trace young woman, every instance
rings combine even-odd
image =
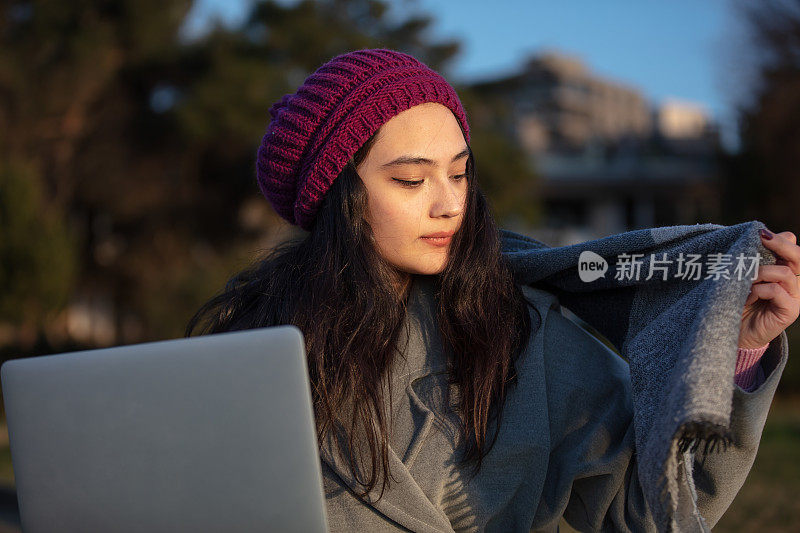
[[[553,294],[517,283],[501,255],[499,233],[476,179],[466,116],[454,89],[437,73],[406,53],[383,49],[358,50],[335,57],[316,70],[294,94],[286,95],[269,110],[272,118],[257,155],[258,186],[281,216],[309,232],[304,238],[285,243],[236,276],[189,321],[187,336],[202,322],[205,334],[292,323],[304,332],[317,422],[330,527],[334,531],[506,531],[555,530],[562,517],[579,530],[655,530],[654,522],[638,483],[634,448],[630,381],[625,361],[563,315]],[[737,379],[742,391],[733,415],[740,442],[757,442],[784,358],[770,369],[770,381],[758,361],[773,339],[798,316],[800,250],[792,233],[784,232],[764,243],[787,260],[783,266],[763,267],[743,316]],[[699,502],[708,525],[716,523],[744,481],[757,449],[743,444],[723,453],[724,458],[694,472]]]

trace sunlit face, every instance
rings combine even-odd
[[[459,229],[462,222],[466,201],[467,185],[466,170],[468,155],[468,147],[457,120],[448,107],[437,103],[424,103],[403,111],[382,125],[371,149],[357,170],[368,191],[368,213],[366,218],[373,231],[380,255],[401,272],[417,274],[439,274],[444,268],[452,240],[428,238],[424,236],[441,232],[452,233]]]

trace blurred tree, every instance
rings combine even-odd
[[[493,213],[501,227],[508,225],[512,229],[523,230],[540,225],[542,212],[539,198],[540,182],[528,155],[520,145],[515,133],[509,128],[515,121],[507,102],[497,98],[493,98],[467,87],[457,89],[470,121],[471,137],[471,147],[475,155],[476,171],[482,189],[488,197]]]
[[[796,207],[800,195],[800,180],[797,175],[800,164],[800,0],[763,0],[757,3],[738,1],[735,5],[750,32],[748,45],[754,48],[746,56],[754,57],[757,64],[753,65],[756,76],[750,89],[750,98],[738,109],[741,143],[740,151],[726,159],[726,223],[730,224],[753,219],[761,220],[773,231],[792,231],[800,238],[800,210]],[[800,365],[788,363],[779,387],[779,391],[800,390]],[[800,341],[800,325],[794,324],[787,331],[791,345]]]
[[[740,152],[729,158],[727,166],[728,185],[726,198],[727,224],[757,218],[778,231],[794,228],[800,232],[800,213],[795,204],[800,195],[800,182],[797,178],[797,170],[800,166],[800,0],[765,0],[757,3],[739,1],[734,4],[750,32],[749,45],[754,48],[756,78],[750,88],[751,97],[738,108],[741,147]]]
[[[180,336],[191,313],[234,272],[252,259],[253,251],[284,226],[255,185],[255,152],[270,119],[267,109],[285,93],[293,92],[308,74],[334,55],[358,48],[385,47],[409,52],[441,72],[460,49],[457,41],[435,41],[426,35],[432,19],[409,11],[391,15],[388,2],[376,0],[309,0],[288,4],[271,0],[254,2],[242,27],[217,26],[190,42],[181,38],[181,27],[193,3],[189,0],[83,0],[72,2],[33,0],[0,3],[0,164],[15,160],[32,161],[42,183],[43,203],[66,214],[77,236],[78,280],[73,292],[100,292],[112,297],[117,343]],[[473,126],[476,156],[482,179],[501,213],[508,210],[524,172],[512,142],[493,135],[491,122],[477,120]],[[0,293],[0,308],[15,309],[12,301]]]
[[[80,283],[71,292],[87,286],[113,293],[118,301],[135,292],[122,266],[126,264],[120,252],[132,241],[115,226],[127,219],[153,215],[154,198],[166,205],[177,180],[164,179],[175,166],[170,157],[155,158],[148,148],[155,128],[147,128],[148,76],[154,65],[164,65],[168,58],[178,56],[177,31],[191,4],[188,0],[98,1],[57,2],[41,0],[3,2],[0,6],[0,166],[9,167],[11,161],[30,161],[37,173],[8,174],[30,182],[32,188],[40,178],[44,196],[41,211],[65,212],[78,238]],[[4,265],[11,279],[19,279],[24,262],[10,261]],[[65,245],[42,239],[35,244],[52,247],[52,254]],[[34,287],[26,287],[30,298],[39,293]],[[16,208],[5,203],[0,209],[8,210]],[[23,235],[8,235],[11,240],[19,240]],[[18,224],[9,231],[25,231]],[[4,308],[9,293],[2,294]],[[4,201],[15,202],[15,198],[5,197]]]
[[[16,334],[10,339],[25,349],[31,348],[36,340],[36,330],[43,328],[46,320],[53,320],[53,314],[62,308],[66,302],[75,280],[77,258],[75,238],[64,224],[63,212],[48,203],[41,191],[41,179],[34,166],[16,161],[0,161],[0,292],[0,320],[16,327]]]

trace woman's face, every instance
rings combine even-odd
[[[444,268],[452,239],[434,239],[425,236],[442,232],[451,234],[458,230],[462,222],[467,193],[466,167],[468,156],[468,147],[456,118],[446,106],[436,103],[424,103],[401,112],[382,125],[367,156],[356,169],[368,191],[368,213],[366,218],[373,231],[380,255],[401,272],[419,274],[439,274]]]

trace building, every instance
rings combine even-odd
[[[530,157],[542,180],[541,191],[545,216],[544,227],[536,230],[550,235],[553,244],[580,241],[638,228],[712,221],[719,213],[715,154],[719,141],[717,127],[703,108],[690,102],[670,100],[654,106],[637,89],[592,73],[580,59],[556,52],[547,52],[530,58],[519,73],[471,86],[479,93],[504,100],[512,110],[513,123],[508,126]]]

